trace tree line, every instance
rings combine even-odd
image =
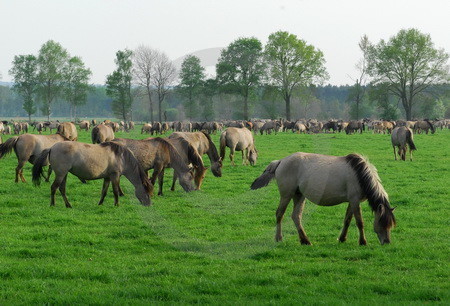
[[[134,50],[118,50],[115,59],[116,69],[107,76],[104,87],[88,85],[91,73],[80,57],[72,56],[57,42],[49,41],[42,46],[38,55],[19,55],[14,57],[12,68],[9,72],[14,81],[12,89],[0,86],[0,111],[5,112],[8,105],[20,103],[29,119],[38,112],[49,119],[51,114],[65,111],[71,117],[112,115],[123,120],[161,121],[182,120],[248,119],[257,117],[294,119],[302,117],[359,119],[365,117],[381,117],[387,119],[422,117],[450,117],[448,53],[435,47],[430,36],[415,29],[401,30],[387,41],[382,40],[376,44],[370,42],[367,36],[362,37],[359,44],[362,56],[356,64],[358,74],[352,78],[353,84],[346,86],[323,85],[328,79],[324,54],[318,49],[291,33],[279,31],[270,35],[265,46],[256,37],[238,38],[223,49],[216,65],[216,77],[207,78],[199,58],[192,55],[185,57],[179,72],[164,52],[145,46],[140,46]]]

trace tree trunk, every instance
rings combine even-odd
[[[284,98],[285,99],[286,113],[286,120],[289,121],[291,120],[291,116],[290,103],[290,95],[286,94]]]
[[[248,97],[246,95],[244,98],[244,119],[248,121],[249,119],[248,101]]]
[[[159,122],[162,122],[162,100],[160,96],[158,99],[158,108]]]
[[[152,125],[154,124],[153,109],[153,102],[151,98],[151,91],[149,87],[147,87],[147,92],[149,100],[149,105],[150,117],[150,121]]]

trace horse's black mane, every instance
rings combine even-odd
[[[170,156],[170,162],[172,166],[172,167],[176,167],[180,169],[183,172],[187,172],[190,170],[188,166],[184,163],[181,157],[178,152],[173,145],[166,140],[162,138],[158,137],[151,139],[151,141],[155,141],[159,143],[169,152]]]
[[[212,153],[213,159],[214,157],[214,162],[219,160],[220,157],[219,156],[217,149],[210,136],[210,135],[205,132],[202,131],[202,132],[208,140],[209,144],[209,147]]]
[[[357,154],[350,154],[344,157],[352,168],[357,176],[360,187],[367,198],[372,211],[376,211],[379,205],[383,205],[385,208],[385,213],[381,216],[380,223],[384,226],[389,226],[395,225],[395,219],[392,213],[387,194],[382,186],[375,168],[368,163],[363,157]]]

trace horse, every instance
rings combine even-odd
[[[101,143],[113,140],[115,137],[113,129],[108,125],[101,123],[96,126],[92,129],[91,136],[92,142],[93,144],[97,143]]]
[[[4,143],[0,145],[0,158],[1,158],[10,153],[14,149],[16,155],[18,160],[18,165],[16,168],[15,182],[17,183],[20,176],[21,182],[26,182],[26,181],[23,175],[23,168],[27,161],[33,164],[42,151],[51,147],[56,143],[69,140],[69,138],[59,134],[46,135],[24,134],[23,135],[11,137]],[[51,166],[48,170],[48,176],[45,178],[48,182],[51,172]]]
[[[364,128],[364,123],[359,121],[353,120],[349,122],[345,129],[346,134],[351,134],[358,131],[361,133],[363,132]]]
[[[249,161],[252,166],[256,164],[257,156],[257,151],[254,142],[253,136],[251,132],[246,128],[239,128],[229,127],[221,134],[220,139],[220,158],[224,161],[226,147],[230,147],[230,153],[229,157],[233,166],[235,165],[234,160],[234,151],[242,151],[242,164],[246,166]]]
[[[427,135],[429,131],[431,128],[431,133],[433,134],[435,133],[435,129],[433,125],[428,119],[425,119],[421,121],[417,121],[414,126],[414,132],[417,132],[415,133],[420,134],[420,133],[423,129]]]
[[[162,126],[160,122],[155,122],[151,128],[150,130],[150,134],[153,135],[155,133],[156,135],[161,134],[162,134]]]
[[[164,139],[158,137],[156,138],[150,138],[142,140],[138,140],[123,138],[117,138],[112,141],[123,145],[129,149],[135,156],[143,170],[147,173],[149,169],[154,169],[150,182],[154,185],[158,177],[159,189],[158,195],[163,195],[163,187],[164,169],[170,165],[173,169],[180,181],[181,185],[186,192],[194,190],[193,186],[190,184],[193,177],[188,166],[184,163],[177,150],[168,142]]]
[[[204,166],[203,161],[197,150],[187,141],[183,138],[180,137],[176,138],[164,138],[175,147],[183,161],[187,165],[192,165],[193,169],[194,177],[194,181],[196,188],[196,190],[200,190],[203,181],[207,170],[207,167]],[[176,172],[174,172],[172,185],[171,190],[174,191],[175,189],[175,184],[178,177]]]
[[[143,206],[151,206],[150,194],[153,187],[148,178],[131,151],[125,147],[113,142],[107,142],[100,144],[90,144],[75,142],[60,142],[48,149],[45,149],[37,159],[32,169],[32,177],[34,185],[39,185],[43,168],[48,159],[55,173],[55,179],[51,186],[51,198],[50,205],[55,207],[55,194],[58,187],[67,208],[72,207],[66,196],[66,184],[67,176],[69,172],[76,176],[82,181],[89,180],[104,179],[101,196],[98,205],[102,205],[111,181],[114,195],[114,205],[119,206],[119,179],[122,174],[135,186],[135,194]]]
[[[149,134],[152,128],[152,125],[149,123],[144,123],[141,129],[141,134],[146,133],[148,134],[148,132]]]
[[[211,170],[214,176],[221,177],[222,173],[221,170],[222,164],[222,160],[219,156],[217,149],[213,142],[211,138],[207,133],[201,132],[173,132],[168,138],[177,138],[181,137],[188,141],[197,151],[200,156],[207,154],[210,160],[211,164]]]
[[[262,136],[265,130],[266,134],[271,134],[272,130],[277,134],[277,133],[281,127],[282,129],[282,123],[278,121],[271,121],[263,124],[263,125],[259,130]]]
[[[406,158],[407,146],[409,146],[410,154],[410,159],[412,162],[412,151],[417,149],[414,143],[413,138],[413,132],[411,129],[404,126],[400,126],[402,127],[397,127],[392,130],[391,137],[391,142],[393,147],[395,160],[397,160],[396,150],[395,149],[397,145],[398,149],[398,154],[404,162]]]
[[[60,124],[57,129],[58,132],[57,133],[68,139],[72,141],[76,141],[78,139],[78,135],[76,127],[73,123],[69,122],[64,122]]]
[[[332,156],[309,153],[297,152],[280,160],[272,161],[261,175],[251,184],[251,189],[257,189],[267,186],[272,179],[276,179],[280,195],[280,202],[276,213],[277,227],[275,241],[282,241],[281,221],[289,203],[293,198],[294,206],[292,217],[298,231],[300,243],[306,245],[311,244],[302,226],[301,219],[306,198],[319,206],[333,206],[345,202],[349,202],[344,220],[344,225],[338,241],[342,242],[346,241],[348,228],[354,214],[359,231],[359,245],[367,245],[364,233],[360,202],[367,200],[375,215],[374,222],[374,229],[381,244],[390,243],[390,230],[396,223],[393,212],[394,208],[390,207],[388,196],[381,184],[376,168],[360,155],[356,154],[350,154],[346,156]]]
[[[83,130],[88,131],[90,128],[90,122],[86,120],[82,120],[84,121],[79,122],[79,126],[80,130]]]

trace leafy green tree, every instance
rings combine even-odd
[[[214,98],[217,94],[218,93],[218,89],[217,80],[213,78],[209,78],[203,83],[202,96],[202,114],[203,118],[207,121],[211,121],[215,118],[214,105]]]
[[[291,121],[291,99],[293,91],[296,87],[303,86],[308,86],[316,82],[320,82],[328,78],[328,75],[325,68],[325,60],[322,52],[311,45],[308,45],[305,41],[300,39],[295,35],[281,30],[270,35],[264,51],[266,60],[269,66],[269,79],[271,84],[277,87],[282,95],[285,102],[286,112],[286,119]]]
[[[49,119],[51,112],[51,104],[57,97],[61,96],[64,86],[64,72],[69,56],[67,50],[63,48],[60,44],[52,40],[48,40],[40,49],[37,60],[38,78],[40,84],[39,89],[39,93],[43,100],[43,105],[41,109],[43,113]]]
[[[85,67],[84,63],[81,58],[77,56],[70,58],[64,70],[64,77],[65,81],[64,88],[64,96],[66,100],[70,103],[73,117],[76,118],[77,114],[77,106],[80,106],[86,104],[87,94],[90,88],[89,81],[91,74],[92,76],[91,70]]]
[[[9,73],[13,78],[14,83],[13,88],[23,99],[23,108],[28,115],[29,120],[31,123],[31,115],[36,114],[36,105],[34,100],[38,89],[37,66],[37,60],[36,56],[32,55],[19,55],[14,57],[14,59],[12,63],[12,67]]]
[[[427,89],[433,84],[449,82],[449,68],[447,64],[449,56],[443,49],[436,49],[431,39],[430,35],[421,33],[416,29],[403,29],[396,35],[392,37],[387,41],[382,40],[376,45],[371,48],[369,54],[369,74],[375,78],[374,84],[384,83],[389,85],[389,91],[399,98],[405,111],[407,120],[411,120],[413,105],[417,102],[416,97]]]
[[[222,50],[221,55],[216,66],[217,78],[221,87],[228,93],[234,93],[243,97],[243,113],[244,119],[249,120],[249,98],[254,90],[260,85],[265,72],[263,59],[262,44],[257,38],[252,37],[250,38],[240,38],[231,43],[228,47]]]
[[[114,114],[118,117],[126,121],[130,114],[132,106],[133,98],[131,90],[132,84],[133,67],[132,62],[132,51],[126,49],[122,51],[120,50],[116,52],[116,57],[115,61],[117,68],[113,73],[107,76],[106,85],[106,94],[112,98],[112,109]]]
[[[375,86],[371,86],[368,92],[369,98],[370,101],[375,102],[378,107],[380,111],[380,118],[387,120],[395,120],[399,118],[397,103],[396,105],[395,97],[391,94],[390,89],[390,84],[386,83],[380,83]]]
[[[187,116],[191,121],[195,116],[197,108],[196,101],[202,89],[205,76],[205,69],[201,66],[200,59],[193,55],[188,55],[184,60],[181,66],[181,70],[179,76],[181,80],[178,87],[178,91],[185,100],[184,107],[186,111]]]

